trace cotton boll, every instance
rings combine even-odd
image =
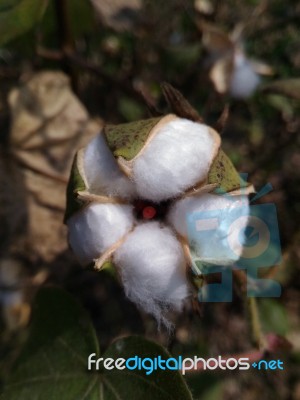
[[[242,53],[235,54],[233,71],[230,83],[229,91],[232,96],[236,98],[247,98],[251,96],[257,87],[260,81],[260,79],[253,69],[250,63],[244,56]]]
[[[143,153],[137,157],[133,164],[133,176],[137,187],[137,191],[140,197],[157,202],[171,198],[181,193],[198,182],[206,178],[210,165],[215,154],[216,138],[211,132],[210,128],[206,125],[197,123],[184,119],[176,119],[166,124],[149,143]]]
[[[182,307],[184,299],[188,296],[189,292],[188,286],[185,275],[185,261],[182,249],[180,244],[170,229],[165,227],[162,228],[157,222],[149,222],[136,227],[134,231],[128,235],[127,240],[116,251],[114,255],[114,262],[118,268],[127,297],[147,312],[155,316],[158,322],[170,327],[170,323],[164,314],[170,309],[179,311]]]
[[[177,232],[184,237],[188,237],[187,220],[188,215],[197,212],[202,212],[201,216],[197,222],[196,231],[190,230],[189,242],[194,244],[192,251],[205,263],[219,265],[228,265],[238,260],[242,254],[245,237],[244,231],[247,225],[249,213],[249,201],[246,195],[233,196],[227,195],[201,194],[197,196],[193,196],[177,201],[170,210],[167,219]]]
[[[84,167],[86,176],[90,191],[95,194],[104,194],[110,196],[115,196],[127,199],[132,199],[135,194],[135,190],[134,183],[127,177],[124,174],[119,168],[115,159],[107,145],[103,134],[100,134],[89,143],[85,151],[84,160]]]
[[[75,214],[69,219],[67,223],[69,230],[69,242],[80,263],[85,265],[97,258],[106,250],[118,241],[132,228],[134,221],[132,210],[132,206],[115,204],[101,204],[93,203],[81,211]]]

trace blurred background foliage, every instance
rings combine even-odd
[[[162,81],[170,82],[184,94],[209,124],[215,124],[227,104],[230,111],[222,136],[224,147],[239,171],[248,173],[257,190],[269,181],[275,189],[257,202],[277,204],[283,257],[281,265],[267,270],[266,274],[279,280],[283,288],[282,298],[275,300],[259,300],[264,331],[285,335],[293,345],[293,351],[282,356],[286,366],[285,371],[257,372],[201,372],[187,379],[195,399],[291,399],[300,400],[300,245],[299,217],[300,209],[300,150],[299,146],[300,112],[300,5],[298,1],[214,0],[167,0],[162,2],[146,0],[43,0],[0,0],[0,163],[1,237],[0,250],[1,262],[0,277],[2,312],[0,340],[1,380],[6,377],[25,337],[32,299],[37,287],[47,284],[62,286],[77,297],[92,316],[101,346],[106,347],[114,337],[131,334],[142,334],[168,347],[172,354],[208,356],[239,353],[252,348],[251,335],[240,288],[236,282],[233,303],[203,304],[201,318],[189,306],[183,315],[177,316],[175,332],[170,339],[164,332],[157,332],[154,320],[140,312],[126,300],[121,288],[108,271],[98,274],[83,270],[78,266],[67,248],[64,227],[56,239],[65,245],[51,257],[39,252],[33,244],[24,243],[31,221],[41,224],[39,217],[31,208],[28,198],[28,165],[14,156],[17,146],[11,135],[14,118],[12,101],[8,101],[12,88],[23,86],[40,71],[53,70],[69,75],[73,91],[89,113],[89,118],[100,125],[105,121],[116,123],[149,117],[148,103],[166,111],[159,86]],[[271,67],[272,73],[262,79],[255,93],[248,98],[236,99],[228,92],[218,93],[209,77],[210,49],[203,45],[203,21],[228,34],[241,26],[244,51],[250,58],[262,60]],[[60,210],[48,216],[61,224],[64,205],[60,197],[56,205]],[[17,302],[18,308],[8,308],[6,295],[11,290],[15,296],[21,291]],[[5,278],[7,262],[12,263],[13,277]],[[24,214],[12,228],[17,211]],[[51,88],[43,95],[47,101]],[[53,212],[53,206],[43,204]],[[49,240],[49,246],[57,246]]]

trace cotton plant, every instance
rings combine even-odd
[[[98,271],[113,265],[129,299],[146,312],[153,315],[161,326],[172,327],[168,317],[170,311],[181,311],[185,302],[192,296],[193,288],[189,272],[193,263],[187,235],[186,218],[189,213],[205,209],[220,209],[225,216],[228,209],[238,207],[241,202],[248,204],[247,194],[253,190],[252,186],[243,181],[222,149],[220,135],[216,130],[204,123],[198,114],[177,90],[165,83],[163,92],[172,110],[170,114],[139,121],[117,125],[105,125],[100,133],[86,147],[79,150],[75,157],[68,187],[65,221],[69,230],[69,243],[82,266],[92,265]],[[205,263],[231,265],[240,257],[242,249],[238,249],[230,259],[203,260]],[[220,223],[220,246],[228,233]]]
[[[272,68],[268,65],[261,61],[250,58],[246,53],[244,46],[245,42],[242,36],[244,26],[239,24],[231,34],[227,34],[215,26],[207,23],[201,22],[199,26],[202,32],[202,43],[207,50],[209,55],[208,63],[210,64],[209,72],[209,76],[217,92],[221,94],[228,93],[231,97],[239,99],[246,99],[253,95],[261,82],[261,76],[268,76],[273,74]]]

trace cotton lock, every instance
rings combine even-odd
[[[133,232],[129,234],[127,239],[114,254],[114,260],[121,278],[127,297],[147,312],[155,316],[158,322],[170,328],[170,325],[165,315],[168,310],[175,310],[180,311],[184,301],[189,293],[189,289],[185,274],[186,264],[182,249],[174,234],[169,228],[162,226],[156,222],[149,222],[137,226]]]
[[[134,218],[132,212],[132,206],[126,205],[104,204],[91,204],[81,212],[74,215],[68,220],[69,236],[69,242],[80,263],[84,265],[88,264],[99,257],[102,253],[121,239],[132,227],[134,222]]]
[[[114,157],[108,147],[102,132],[101,134],[94,138],[87,147],[84,153],[84,168],[88,185],[91,192],[97,194],[104,194],[110,196],[115,196],[127,199],[132,199],[135,195],[136,190],[133,182],[122,173],[119,168]]]
[[[166,124],[150,142],[149,145],[141,155],[133,162],[133,177],[136,184],[138,196],[157,202],[177,196],[193,185],[204,180],[207,174],[215,154],[215,137],[212,132],[212,129],[205,125],[197,123],[184,119],[177,119]]]
[[[245,241],[245,230],[247,226],[249,213],[249,205],[248,196],[245,195],[235,196],[208,194],[202,194],[202,195],[190,197],[175,202],[168,215],[168,220],[171,225],[181,236],[187,237],[187,216],[197,212],[207,213],[207,212],[215,209],[218,221],[214,229],[208,228],[204,236],[198,235],[196,240],[193,241],[195,247],[193,251],[202,258],[203,263],[215,265],[228,265],[232,264],[239,259],[242,254],[243,248]],[[233,222],[235,222],[235,231],[229,229]],[[211,257],[211,248],[213,248],[214,258]],[[205,219],[200,222],[206,223]]]

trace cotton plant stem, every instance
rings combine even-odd
[[[266,342],[264,338],[260,321],[258,309],[257,301],[255,297],[249,297],[247,300],[248,307],[251,324],[252,334],[255,343],[259,349],[260,350],[262,350],[266,348]]]
[[[257,301],[255,297],[249,297],[246,299],[247,303],[247,307],[249,311],[249,316],[251,325],[252,335],[254,341],[259,350],[263,351],[267,347],[265,338],[264,337],[260,321]],[[246,273],[242,270],[237,270],[233,269],[233,273],[235,277],[239,280],[243,294],[247,297],[247,284],[248,278]]]

